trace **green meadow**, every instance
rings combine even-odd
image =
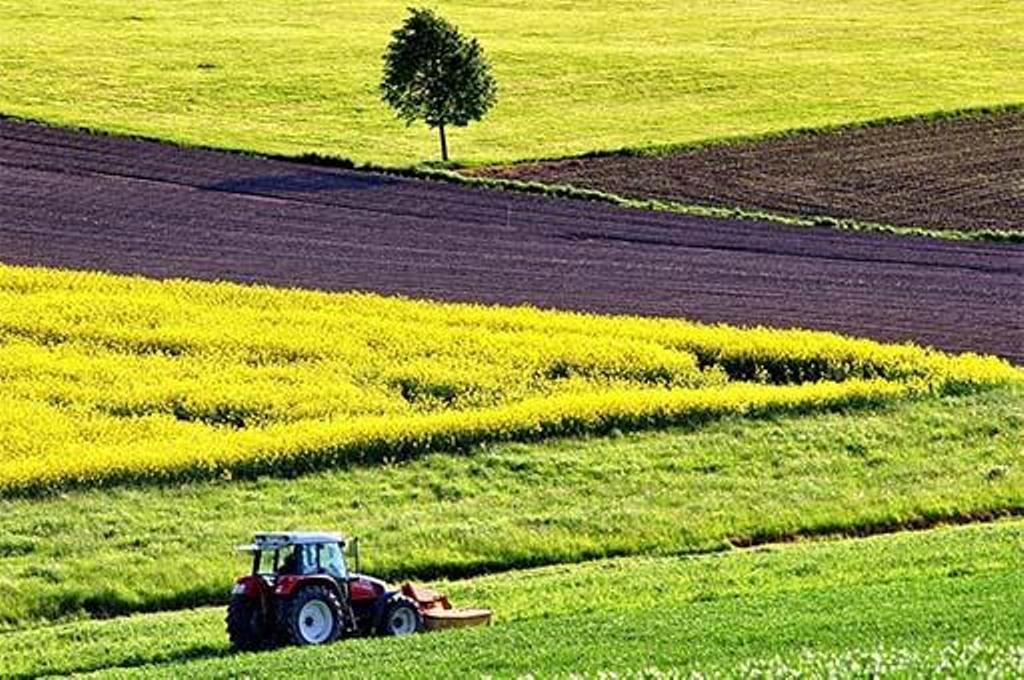
[[[815,677],[874,677],[870,671],[903,671],[903,677],[942,676],[974,677],[988,669],[1010,678],[1024,672],[1024,615],[1016,603],[1024,594],[1019,562],[1024,543],[1024,523],[1017,521],[886,535],[861,540],[809,542],[691,557],[622,558],[540,568],[439,584],[461,601],[495,607],[498,616],[492,627],[427,634],[411,638],[347,640],[324,648],[291,648],[254,654],[232,654],[225,640],[221,607],[132,616],[108,621],[86,621],[0,634],[0,666],[12,678],[94,671],[105,677],[279,677],[303,672],[334,677],[521,677],[529,672],[545,677],[615,672],[630,677],[647,670],[647,677],[690,677],[691,672],[748,677],[754,670],[801,671]]]
[[[500,89],[498,106],[484,122],[451,133],[452,159],[463,164],[565,155],[612,148],[670,144],[1024,100],[1024,16],[1015,0],[900,0],[851,0],[840,3],[808,3],[795,0],[696,2],[638,1],[625,12],[621,3],[602,0],[587,3],[459,0],[430,3],[465,31],[478,37],[491,59]],[[437,140],[424,126],[404,127],[378,99],[382,51],[409,3],[367,0],[324,3],[258,0],[243,3],[212,0],[0,0],[0,112],[34,119],[203,145],[286,154],[319,153],[390,165],[407,165],[437,158]]]
[[[1024,677],[1024,380],[988,388],[801,415],[730,416],[668,429],[469,446],[302,474],[67,487],[32,496],[0,496],[0,678],[95,673],[105,677],[476,677],[692,677],[931,677]],[[937,112],[1024,103],[1024,14],[1018,0],[848,0],[839,4],[783,0],[539,2],[535,0],[440,0],[429,5],[483,43],[499,84],[499,103],[483,122],[448,132],[454,164],[464,166],[628,148],[658,148]],[[404,126],[379,100],[381,54],[410,2],[258,0],[0,0],[0,115],[192,145],[289,156],[316,154],[380,167],[420,166],[439,157],[436,136],[423,125]],[[326,647],[237,654],[229,648],[222,618],[233,579],[250,567],[233,549],[257,530],[323,529],[361,537],[362,571],[394,581],[430,582],[459,605],[491,607],[496,611],[493,626],[406,638],[348,640]]]

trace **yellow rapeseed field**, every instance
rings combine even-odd
[[[891,345],[819,332],[735,328],[678,321],[428,302],[356,293],[339,294],[183,281],[159,281],[114,275],[0,266],[0,493],[31,493],[68,486],[305,471],[343,463],[397,460],[426,451],[460,448],[483,442],[692,423],[723,415],[807,411],[882,402],[916,394],[970,390],[1020,378],[1020,372],[999,359],[969,355],[953,356],[908,345]]]

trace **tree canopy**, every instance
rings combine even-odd
[[[381,86],[382,97],[408,125],[419,119],[440,132],[442,160],[449,160],[444,126],[467,126],[471,121],[480,120],[496,101],[497,87],[484,52],[475,38],[463,36],[456,27],[430,9],[410,8],[410,13],[401,26],[392,33],[392,39],[384,55],[384,71]]]

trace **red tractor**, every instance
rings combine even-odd
[[[398,589],[390,589],[382,580],[348,571],[345,557],[345,540],[340,536],[324,533],[278,532],[256,534],[253,543],[238,549],[252,554],[252,573],[236,580],[227,614],[228,635],[233,646],[241,650],[264,649],[278,644],[317,645],[332,642],[343,636],[408,635],[424,629],[483,624],[490,620],[490,610],[453,610],[445,597],[407,584]],[[355,560],[358,566],[358,548],[355,544]]]

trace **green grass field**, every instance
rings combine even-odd
[[[647,677],[734,676],[869,676],[883,670],[902,676],[1024,676],[1024,569],[1024,381],[968,394],[923,397],[838,412],[724,419],[658,431],[484,445],[302,475],[70,488],[35,497],[0,497],[0,678],[97,672],[120,677],[281,677],[305,672],[341,677],[549,676],[650,673]],[[861,0],[815,4],[790,0],[612,3],[454,0],[430,5],[481,41],[494,63],[500,103],[484,122],[449,133],[453,160],[466,165],[705,141],[1024,101],[1024,14],[1014,0]],[[0,114],[213,147],[292,155],[314,153],[391,166],[409,166],[438,158],[436,136],[421,125],[405,128],[379,100],[380,55],[409,3],[176,0],[0,0]],[[222,612],[233,578],[249,567],[231,548],[261,529],[327,529],[361,536],[364,571],[389,578],[431,581],[459,604],[495,608],[493,627],[393,640],[353,640],[322,648],[235,655],[228,647]]]
[[[500,103],[485,122],[450,134],[454,160],[464,162],[505,161],[631,146],[676,143],[1024,100],[1024,15],[1014,1],[857,0],[816,5],[794,0],[728,1],[710,3],[638,2],[624,12],[621,3],[482,2],[462,0],[432,4],[460,27],[479,38],[492,59],[500,87]],[[297,3],[280,0],[242,2],[104,0],[0,0],[0,113],[197,144],[291,154],[313,152],[401,166],[437,157],[433,133],[421,126],[407,129],[378,101],[380,55],[408,2]]]
[[[272,677],[303,672],[349,677],[450,677],[454,675],[514,677],[534,671],[545,677],[571,672],[635,672],[647,669],[736,673],[760,667],[817,669],[840,668],[852,675],[858,663],[926,673],[943,667],[969,676],[988,666],[1010,677],[1024,671],[1020,642],[1024,629],[1024,613],[1012,603],[1024,596],[1019,560],[1024,543],[1024,521],[889,535],[854,541],[811,542],[687,558],[626,558],[543,568],[441,584],[459,600],[494,606],[499,616],[492,628],[447,632],[402,639],[353,640],[314,650],[293,648],[257,654],[231,655],[224,637],[221,607],[142,615],[120,620],[79,622],[0,635],[0,665],[11,678],[107,669],[118,675],[145,677]]]
[[[231,550],[258,529],[333,529],[361,536],[365,570],[390,578],[456,576],[615,556],[690,554],[801,535],[862,533],[1021,511],[1024,494],[1024,386],[1010,386],[968,396],[928,399],[865,411],[760,420],[733,418],[691,430],[638,433],[620,437],[556,440],[539,444],[510,444],[477,448],[464,455],[439,453],[398,465],[370,465],[296,478],[77,491],[39,500],[0,500],[0,619],[8,628],[62,618],[187,607],[223,601],[233,578],[249,566]]]

